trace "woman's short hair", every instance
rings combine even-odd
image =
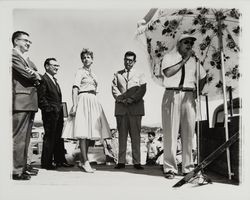
[[[80,55],[80,56],[82,60],[83,55],[86,55],[84,54],[90,55],[93,60],[93,52],[91,51],[87,48],[83,48]]]

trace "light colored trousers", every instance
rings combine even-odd
[[[140,164],[141,157],[140,152],[140,143],[141,139],[140,135],[141,129],[141,121],[142,117],[138,115],[118,115],[120,116],[116,116],[117,123],[117,127],[119,134],[118,141],[119,139],[119,150],[118,163],[126,163],[126,159],[127,141],[128,134],[129,134],[131,139],[132,153],[133,164]]]
[[[163,168],[164,174],[170,170],[171,170],[175,173],[178,173],[176,158],[177,142],[178,133],[180,132],[181,136],[182,150],[182,172],[187,173],[193,170],[194,168],[192,154],[193,138],[195,130],[196,108],[195,100],[193,96],[193,92],[185,92],[181,91],[165,90],[162,102],[162,115],[163,135],[164,155]]]

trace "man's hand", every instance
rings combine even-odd
[[[119,95],[116,99],[117,102],[122,103],[123,103],[123,101],[124,99],[122,95]]]
[[[187,61],[190,57],[195,56],[195,52],[191,49],[192,50],[188,51],[184,59],[185,60]]]
[[[37,80],[41,80],[41,76],[38,72],[34,71],[34,75],[35,75]]]
[[[123,99],[122,103],[126,105],[129,105],[133,103],[134,101],[134,99],[130,98],[125,98],[127,99]]]
[[[126,105],[132,104],[134,101],[134,99],[129,97],[128,98],[124,98],[124,96],[120,95],[116,98],[116,100],[118,103],[122,103]]]
[[[127,98],[126,101],[127,104],[132,104],[134,101],[135,100],[131,98]]]

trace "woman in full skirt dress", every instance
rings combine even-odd
[[[88,152],[89,144],[90,140],[103,140],[111,137],[111,134],[109,125],[102,107],[96,96],[97,83],[95,75],[91,72],[91,68],[93,61],[93,52],[87,49],[83,49],[81,53],[81,59],[84,66],[77,70],[72,90],[72,95],[73,105],[70,111],[69,117],[64,128],[62,138],[79,139],[79,145],[81,153],[81,161],[78,166],[79,167],[86,172],[91,173],[95,171],[90,165],[88,158]]]

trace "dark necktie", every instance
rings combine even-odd
[[[57,84],[57,80],[54,76],[53,78],[58,92],[60,93],[60,88],[58,82]]]
[[[180,81],[179,86],[180,88],[184,86],[183,85],[185,77],[185,63],[182,67],[181,74],[182,72]]]

